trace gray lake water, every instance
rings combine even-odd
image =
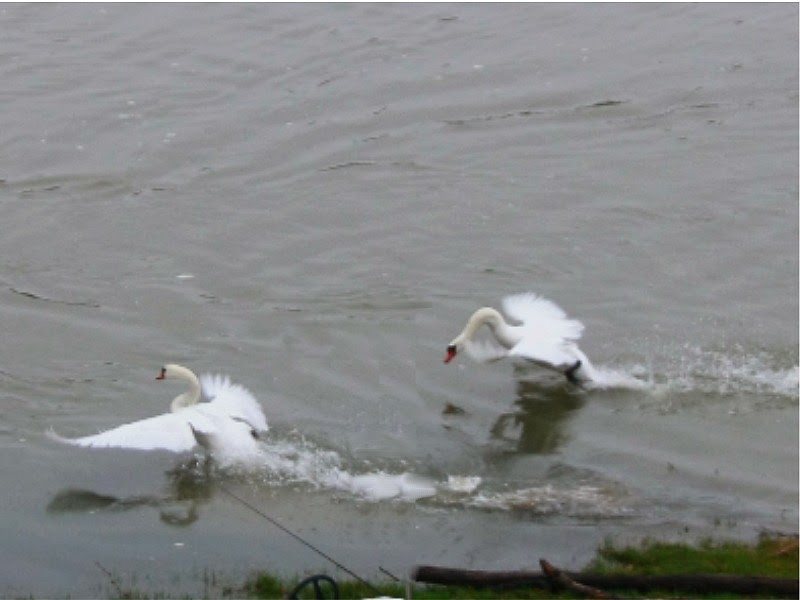
[[[342,572],[231,497],[243,498],[364,577],[379,577],[381,567],[402,577],[417,563],[492,569],[531,568],[541,556],[565,568],[580,568],[603,540],[753,538],[763,531],[798,531],[798,6],[791,4],[545,5],[272,5],[1,5],[0,10],[0,481],[0,594],[97,596],[131,585],[146,593],[216,593],[208,574],[235,583],[258,567],[286,573]],[[229,375],[257,395],[271,424],[260,470],[198,474],[173,454],[86,450],[58,445],[44,433],[80,436],[163,412],[179,388],[152,380],[166,361]],[[475,308],[528,289],[546,295],[587,325],[581,346],[598,366],[649,382],[648,389],[579,390],[538,368],[508,364],[442,363],[445,347]],[[408,488],[420,480],[434,492],[420,499]]]

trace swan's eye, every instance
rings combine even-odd
[[[251,429],[250,433],[253,438],[253,439],[258,440],[260,439],[260,437],[259,433],[255,430]]]

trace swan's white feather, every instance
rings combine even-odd
[[[569,317],[557,304],[532,292],[528,292],[504,297],[502,304],[505,317],[492,307],[483,307],[473,313],[461,333],[451,342],[444,362],[449,362],[455,355],[452,348],[462,348],[474,359],[480,362],[497,360],[506,356],[521,358],[563,373],[572,381],[586,387],[626,387],[635,389],[644,384],[610,371],[595,368],[577,344],[584,330],[583,322]],[[493,337],[490,342],[476,341],[473,337],[484,324],[488,325]]]
[[[196,411],[185,409],[176,413],[168,413],[130,423],[93,435],[77,438],[64,438],[52,432],[47,433],[50,437],[58,441],[81,447],[94,448],[121,448],[141,450],[155,450],[159,449],[177,453],[191,451],[196,445],[196,440],[189,425]],[[197,423],[198,428],[206,428],[207,424]]]
[[[521,324],[525,329],[529,328],[532,335],[553,340],[568,340],[577,341],[583,333],[584,326],[580,321],[568,318],[566,314],[557,304],[534,293],[530,292],[509,296],[503,299],[503,309],[507,315]]]
[[[257,439],[258,432],[248,422],[238,418],[211,416],[210,420],[213,426],[205,430],[195,430],[194,434],[199,445],[209,452],[220,465],[226,466],[238,463],[245,463],[258,456],[260,451]]]
[[[496,361],[509,356],[509,350],[505,348],[495,341],[479,340],[467,340],[465,343],[465,349],[469,356],[477,362],[484,363]]]
[[[219,375],[204,375],[200,378],[203,394],[209,401],[191,405],[172,412],[129,423],[97,434],[78,438],[64,438],[50,430],[48,436],[63,443],[90,448],[120,448],[138,450],[163,450],[179,453],[191,451],[200,445],[225,462],[234,462],[238,459],[252,455],[258,448],[254,437],[268,429],[266,419],[258,402],[244,387],[230,382],[229,378]]]
[[[552,340],[544,340],[533,338],[524,338],[507,352],[510,357],[519,357],[539,363],[545,366],[559,370],[564,370],[574,365],[577,359],[575,355],[571,351],[570,345],[556,342]]]
[[[203,394],[210,402],[195,406],[205,407],[206,413],[218,416],[237,417],[245,421],[258,432],[267,431],[269,426],[259,403],[247,389],[240,385],[231,383],[228,376],[203,374],[200,378]]]
[[[504,312],[519,323],[521,340],[509,350],[508,355],[524,358],[560,370],[568,368],[578,360],[573,350],[577,348],[575,342],[581,337],[584,327],[580,321],[568,318],[565,312],[553,302],[531,292],[506,297],[503,301]]]

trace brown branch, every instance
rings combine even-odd
[[[411,576],[412,579],[419,582],[443,585],[453,585],[482,588],[507,587],[521,587],[532,586],[547,589],[549,583],[546,577],[541,573],[529,571],[491,571],[471,570],[423,565],[416,567]]]
[[[555,591],[565,590],[571,591],[584,597],[596,599],[607,599],[611,597],[603,591],[574,581],[563,572],[544,559],[540,559],[540,564],[543,573],[550,581]]]
[[[654,591],[673,591],[686,594],[738,594],[743,596],[766,595],[776,598],[798,598],[798,580],[786,578],[722,575],[656,575],[602,574],[563,572],[571,581],[585,586],[607,590],[628,590],[646,593]],[[552,581],[541,572],[529,571],[480,571],[431,566],[417,566],[411,578],[422,583],[494,588],[505,587],[526,587],[533,586],[548,590]]]

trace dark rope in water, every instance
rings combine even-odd
[[[220,484],[219,488],[229,496],[237,501],[265,520],[269,522],[336,566],[338,568],[345,572],[374,592],[380,594],[380,592],[371,584],[338,561],[317,547],[289,529],[275,519],[271,517],[255,506],[232,492]]]

